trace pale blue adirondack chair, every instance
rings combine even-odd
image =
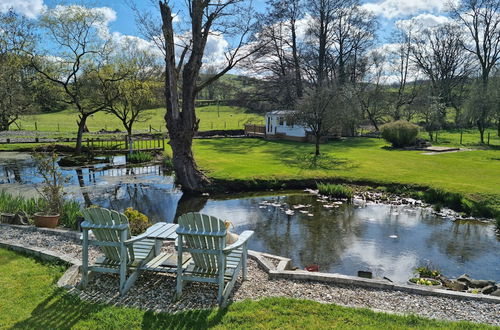
[[[80,225],[83,231],[82,274],[81,286],[84,287],[88,284],[89,271],[119,274],[120,278],[119,291],[121,295],[125,294],[135,281],[139,275],[142,266],[155,256],[155,240],[146,238],[142,235],[131,238],[129,223],[125,215],[121,213],[103,208],[95,207],[97,208],[88,208],[82,211],[85,221]],[[90,245],[94,245],[99,246],[105,256],[99,259],[94,265],[89,266],[88,261],[88,249]],[[96,240],[89,240],[89,230],[92,230]],[[128,278],[126,273],[133,271]]]
[[[244,231],[235,243],[226,246],[226,228],[224,222],[218,218],[198,213],[188,213],[181,216],[178,221],[179,226],[177,230],[178,238],[178,254],[176,292],[176,299],[180,298],[184,283],[188,281],[206,282],[218,284],[218,291],[217,300],[220,306],[224,306],[232,290],[241,269],[243,280],[247,279],[247,246],[249,238],[253,235],[253,231]],[[192,258],[192,262],[188,266],[183,268],[183,252],[189,252]]]

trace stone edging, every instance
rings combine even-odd
[[[477,295],[461,292],[415,286],[411,285],[397,284],[385,280],[375,279],[369,279],[353,276],[332,273],[310,272],[302,270],[291,270],[291,259],[283,257],[255,251],[249,249],[248,253],[249,257],[256,261],[269,275],[269,279],[283,279],[290,280],[313,281],[351,285],[362,287],[406,292],[416,294],[467,300],[473,300],[491,303],[500,303],[500,297],[484,295]],[[63,275],[57,283],[57,287],[67,287],[72,285],[76,280],[79,275],[82,261],[44,248],[32,247],[27,247],[10,243],[6,241],[0,240],[0,247],[5,248],[37,257],[43,260],[63,262],[71,266]],[[67,230],[41,228],[3,224],[0,224],[2,226],[10,226],[18,228],[27,229],[31,231],[40,231],[54,235],[59,235],[70,238],[76,241],[80,241],[80,233]],[[279,264],[275,267],[270,259]]]
[[[385,280],[377,279],[370,279],[334,273],[309,272],[302,270],[289,270],[291,260],[286,258],[271,255],[254,251],[249,251],[249,256],[256,260],[266,271],[271,279],[284,279],[289,280],[312,281],[324,282],[351,285],[362,287],[389,290],[406,292],[416,294],[467,300],[474,300],[492,303],[500,303],[500,297],[484,295],[477,295],[461,292],[423,287],[417,286],[393,283]],[[280,259],[280,263],[277,268],[270,265],[266,258]]]

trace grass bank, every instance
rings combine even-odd
[[[38,261],[4,249],[0,249],[0,323],[0,328],[83,329],[140,329],[175,328],[198,329],[202,328],[231,329],[237,328],[256,329],[283,328],[287,329],[298,328],[318,329],[323,328],[356,329],[360,328],[373,329],[419,329],[423,328],[436,329],[489,329],[493,327],[465,322],[450,322],[431,320],[414,316],[400,316],[374,312],[367,309],[356,309],[324,304],[308,301],[283,298],[270,298],[257,301],[246,301],[235,303],[224,309],[197,310],[173,314],[159,313],[130,308],[118,307],[83,301],[61,289],[57,289],[54,284],[64,271],[63,267]]]
[[[287,141],[252,139],[223,139],[197,140],[194,145],[195,155],[200,166],[217,182],[227,186],[241,186],[245,189],[266,188],[301,188],[305,186],[314,187],[316,181],[329,182],[356,183],[376,187],[380,185],[400,187],[404,185],[408,189],[424,190],[429,188],[459,195],[474,203],[496,212],[500,212],[500,155],[497,150],[491,149],[429,155],[425,155],[420,151],[411,151],[391,149],[386,142],[380,139],[358,138],[351,138],[341,141],[330,142],[321,146],[322,156],[315,158],[313,154],[313,145]]]

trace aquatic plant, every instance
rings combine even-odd
[[[127,155],[127,161],[131,163],[142,163],[151,161],[153,159],[153,155],[149,153],[145,152],[137,151]]]
[[[350,187],[343,185],[339,184],[321,183],[317,183],[317,188],[320,194],[335,198],[346,198],[350,200],[354,197],[354,192]]]

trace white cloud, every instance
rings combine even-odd
[[[451,18],[444,16],[438,16],[427,13],[423,13],[425,14],[420,14],[409,19],[403,20],[399,20],[395,22],[395,26],[399,28],[406,28],[410,26],[416,27],[420,30],[422,30],[453,22]]]
[[[377,15],[383,16],[387,18],[392,18],[413,15],[423,12],[442,12],[447,10],[447,1],[441,0],[380,0],[376,2],[366,3],[361,7]],[[455,2],[459,0],[454,0]]]
[[[46,7],[43,2],[43,0],[0,0],[0,12],[4,13],[12,9],[17,13],[25,16],[32,19],[35,18],[46,9]]]

